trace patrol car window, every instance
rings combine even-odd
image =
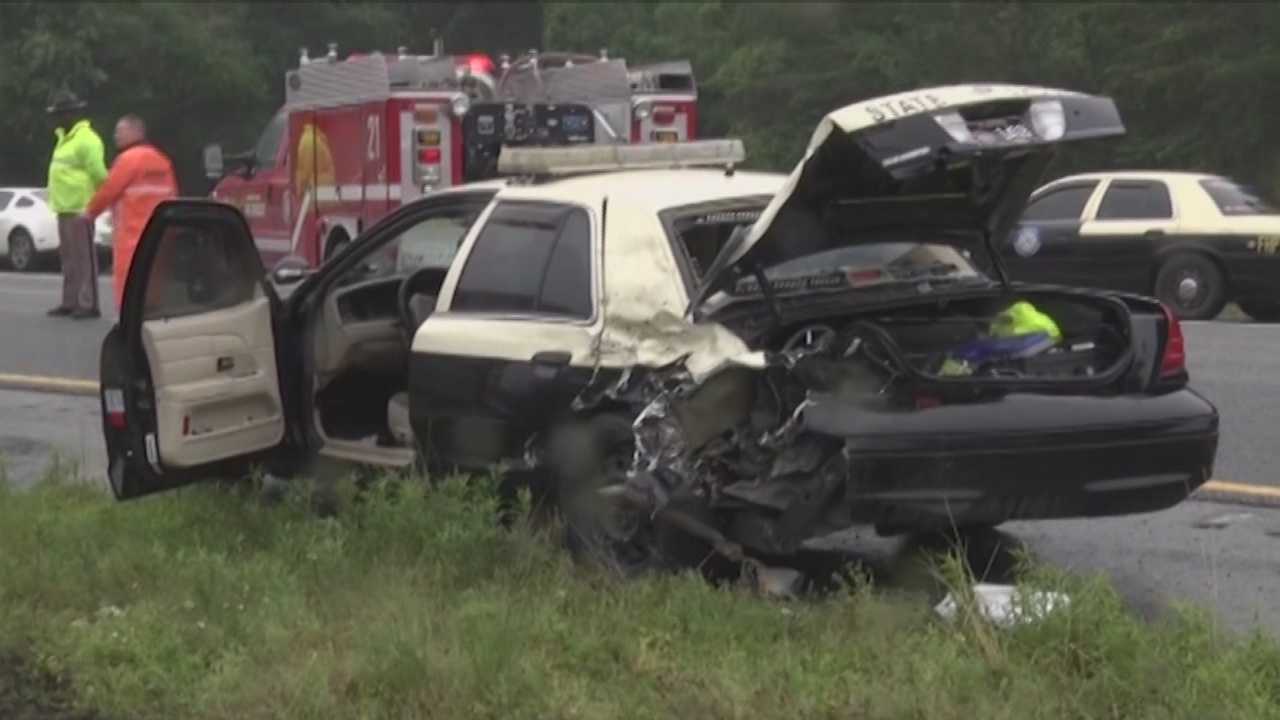
[[[287,116],[282,113],[275,116],[262,133],[255,147],[255,162],[258,170],[275,168],[277,155],[286,126]]]
[[[1280,214],[1280,210],[1264,199],[1255,190],[1224,179],[1215,178],[1203,180],[1199,183],[1210,196],[1222,214],[1230,216]]]
[[[1084,209],[1096,186],[1096,182],[1085,185],[1074,185],[1052,190],[1031,202],[1026,209],[1022,219],[1026,221],[1074,220],[1080,219]]]
[[[185,221],[176,221],[165,229],[155,256],[147,274],[143,320],[194,315],[231,307],[250,301],[254,297],[261,270],[255,247],[236,232],[235,227],[224,222],[193,219]]]
[[[590,224],[585,211],[575,210],[569,213],[560,236],[552,253],[540,292],[539,311],[574,318],[589,319],[592,314],[590,232]]]
[[[586,318],[591,315],[590,228],[586,214],[582,209],[538,203],[507,203],[497,207],[478,236],[464,268],[450,309],[455,312],[476,312],[534,314]]]
[[[26,208],[35,206],[35,201],[30,197],[22,197],[15,203],[15,207],[20,208]]]
[[[6,210],[14,195],[12,192],[6,192],[0,191],[0,211]]]
[[[1151,182],[1113,182],[1108,188],[1097,213],[1097,219],[1165,219],[1172,218],[1172,208],[1171,199],[1167,188],[1163,183]]]

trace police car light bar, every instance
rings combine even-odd
[[[740,139],[704,140],[671,143],[603,144],[551,147],[502,147],[498,161],[498,174],[503,175],[528,176],[543,176],[624,170],[703,166],[723,166],[739,164],[745,157],[745,147]]]

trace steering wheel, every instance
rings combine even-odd
[[[409,274],[400,285],[397,294],[397,307],[401,330],[406,347],[411,345],[413,337],[421,325],[434,310],[436,300],[447,273],[447,268],[433,267],[428,266],[416,270]]]

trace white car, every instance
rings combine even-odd
[[[0,253],[14,270],[28,272],[46,267],[55,268],[59,266],[58,258],[59,240],[56,216],[47,204],[47,191],[43,188],[24,188],[0,187]],[[94,242],[103,266],[108,265],[112,247],[112,229],[110,213],[106,212],[96,221]]]
[[[102,342],[100,385],[109,483],[120,500],[165,490],[265,462],[287,475],[319,458],[450,473],[498,471],[505,488],[549,502],[565,521],[567,544],[621,569],[705,563],[714,552],[727,561],[787,562],[822,537],[862,523],[887,534],[997,525],[1011,521],[1153,512],[1177,504],[1211,476],[1218,440],[1217,409],[1188,387],[1185,344],[1178,318],[1154,299],[1099,290],[1011,284],[1003,273],[992,237],[1005,237],[1057,146],[1124,133],[1114,102],[1107,98],[1035,87],[970,85],[934,88],[856,103],[826,115],[791,175],[737,171],[744,150],[732,141],[501,148],[498,180],[438,190],[406,204],[356,237],[349,248],[311,273],[289,272],[296,287],[286,302],[275,296],[246,218],[233,205],[201,199],[168,200],[157,207],[139,242],[118,322]],[[1052,330],[1017,330],[1014,314],[1042,315]]]

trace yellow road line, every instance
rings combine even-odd
[[[94,381],[62,377],[0,373],[0,388],[62,394],[94,396],[99,393],[99,384]]]
[[[1268,499],[1280,501],[1280,487],[1267,486],[1218,480],[1211,480],[1203,485],[1201,489],[1208,492]]]

